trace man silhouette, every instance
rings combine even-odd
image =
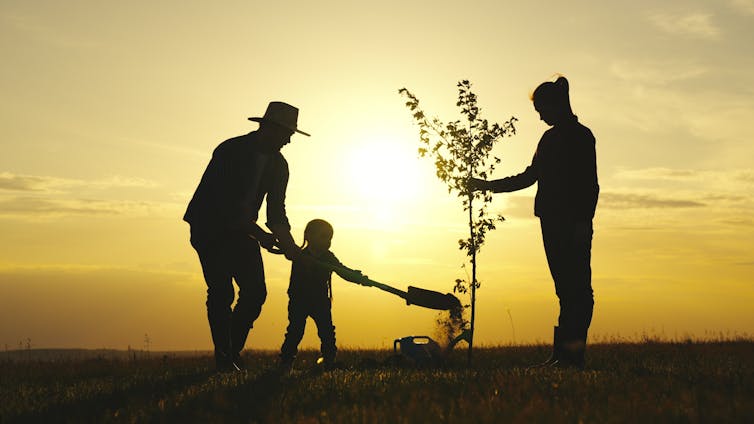
[[[190,224],[192,245],[198,254],[207,286],[207,314],[214,346],[216,366],[220,372],[242,368],[240,354],[253,323],[259,316],[267,294],[260,245],[270,251],[277,245],[290,260],[300,257],[301,251],[292,238],[285,207],[285,197],[289,174],[287,161],[280,152],[294,133],[308,134],[297,129],[298,108],[282,102],[270,102],[263,117],[248,119],[260,123],[258,130],[222,142],[214,151],[211,159],[189,204],[183,219]],[[267,227],[271,233],[262,229],[256,222],[261,204],[266,197]],[[234,297],[233,279],[238,286],[238,300],[231,310]]]

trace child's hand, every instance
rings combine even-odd
[[[368,281],[368,277],[362,274],[360,270],[354,270],[346,268],[341,268],[334,271],[342,278],[348,281],[362,285],[370,285]]]
[[[356,274],[354,283],[355,282],[358,284],[366,286],[370,286],[369,280],[368,276],[364,275],[361,271],[362,270],[354,270]]]

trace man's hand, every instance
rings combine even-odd
[[[475,178],[471,177],[468,181],[468,187],[470,191],[485,191],[490,190],[490,186],[489,181]]]
[[[273,235],[277,242],[277,246],[282,250],[286,258],[291,261],[298,260],[302,256],[302,249],[298,246],[296,244],[290,232],[290,230],[287,226],[277,225],[273,225],[271,228]]]
[[[259,243],[261,247],[262,247],[271,252],[275,251],[276,244],[276,240],[272,233],[268,233],[263,231],[261,234],[255,235],[255,237]]]
[[[261,247],[265,248],[265,249],[274,253],[275,247],[277,242],[273,234],[269,233],[265,231],[255,223],[251,222],[244,225],[244,229],[247,234],[251,237],[257,240]]]

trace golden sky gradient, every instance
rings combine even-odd
[[[432,163],[417,158],[418,136],[397,89],[405,86],[419,97],[424,108],[444,120],[457,119],[455,82],[470,78],[486,119],[501,122],[514,115],[519,119],[518,134],[500,144],[495,153],[504,159],[496,178],[524,170],[545,127],[527,99],[531,90],[557,72],[569,77],[574,111],[596,136],[601,196],[596,215],[592,265],[596,304],[591,338],[656,336],[670,338],[752,334],[754,330],[754,61],[754,0],[635,2],[380,1],[179,2],[3,1],[0,5],[0,129],[0,345],[14,348],[29,338],[34,347],[141,347],[147,333],[154,349],[209,349],[211,345],[204,307],[205,285],[181,215],[217,143],[257,128],[245,118],[262,114],[269,100],[282,100],[300,107],[299,126],[313,137],[296,136],[283,150],[292,168],[287,200],[294,236],[300,241],[304,225],[312,218],[326,218],[336,228],[332,250],[345,264],[362,270],[374,279],[403,288],[410,284],[445,292],[465,273],[456,240],[466,235],[465,219],[458,202],[435,177]],[[496,196],[493,208],[509,219],[488,237],[481,253],[476,342],[488,345],[548,340],[558,308],[532,208],[535,187],[521,192]],[[340,346],[388,347],[396,337],[432,333],[436,312],[402,304],[400,299],[375,289],[356,286],[335,277],[333,314]],[[250,337],[249,347],[279,348],[286,324],[288,261],[265,255],[269,297]],[[319,345],[310,321],[303,346]]]

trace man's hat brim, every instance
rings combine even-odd
[[[272,120],[266,119],[262,117],[251,117],[247,120],[263,123],[261,122],[271,123],[291,130],[306,136],[311,136],[310,134],[300,130],[295,127],[292,127]]]

